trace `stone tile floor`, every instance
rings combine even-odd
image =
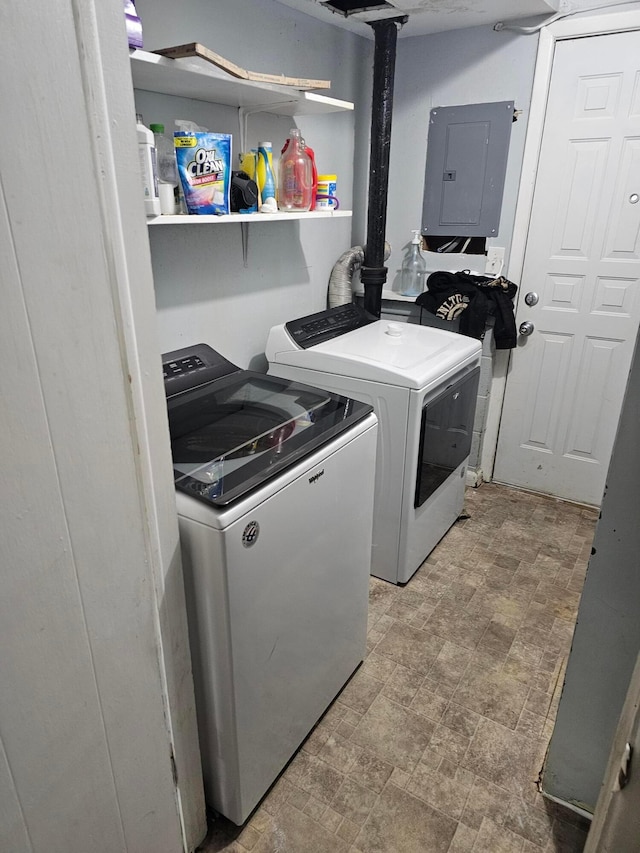
[[[465,518],[458,521],[404,588],[371,578],[368,657],[337,698],[247,824],[240,830],[224,819],[213,820],[201,853],[467,853],[576,853],[583,849],[589,823],[542,798],[536,785],[552,729],[597,516],[597,511],[491,483],[466,493]]]

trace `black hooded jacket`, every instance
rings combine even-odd
[[[465,271],[453,273],[441,271],[430,274],[427,282],[427,290],[415,299],[418,305],[443,319],[460,319],[460,333],[479,339],[483,339],[488,316],[495,316],[494,337],[496,349],[507,349],[515,347],[517,337],[514,313],[513,299],[517,291],[517,286],[503,277],[493,278],[472,275]]]

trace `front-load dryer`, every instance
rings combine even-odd
[[[475,339],[431,327],[377,320],[353,303],[306,316],[271,328],[266,349],[270,374],[309,383],[372,405],[379,421],[375,487],[371,574],[393,583],[406,583],[462,512],[467,464],[471,446],[480,369],[481,343]]]

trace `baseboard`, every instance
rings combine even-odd
[[[593,814],[585,809],[573,803],[563,800],[548,793],[541,789],[540,792],[544,798],[549,800],[582,817],[589,821],[593,821]]]

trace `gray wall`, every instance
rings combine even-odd
[[[269,328],[290,318],[325,309],[329,275],[336,260],[352,243],[352,219],[255,223],[248,226],[248,264],[244,268],[240,225],[155,227],[149,228],[158,314],[158,333],[163,351],[205,340],[241,367],[267,369],[263,353]],[[362,193],[362,177],[354,182],[354,159],[367,163],[354,144],[366,145],[369,112],[358,105],[368,102],[370,42],[269,0],[187,0],[178,4],[169,0],[138,0],[136,7],[143,23],[144,48],[148,50],[196,40],[249,70],[332,80],[328,95],[358,104],[354,112],[286,118],[261,113],[249,116],[247,141],[254,147],[261,139],[272,140],[275,161],[291,127],[298,126],[315,153],[319,172],[337,172],[339,196],[344,210],[354,207],[352,188]],[[237,109],[184,99],[138,92],[135,102],[146,123],[161,121],[170,129],[175,118],[190,118],[212,130],[233,133],[235,154],[239,130]],[[363,229],[361,218],[355,217],[356,228]]]
[[[330,95],[355,102],[355,112],[294,120],[316,152],[319,171],[337,171],[341,205],[354,210],[353,220],[250,224],[247,267],[243,266],[240,226],[150,228],[160,343],[164,351],[202,340],[211,344],[242,367],[266,368],[262,354],[270,326],[325,307],[328,278],[335,260],[346,248],[366,242],[366,227],[373,42],[266,0],[218,0],[214,16],[208,0],[189,0],[178,5],[166,0],[138,0],[146,50],[197,40],[250,70],[331,79]],[[491,241],[509,252],[532,84],[537,37],[494,32],[490,26],[420,37],[399,38],[397,48],[386,239],[392,244],[387,287],[394,287],[411,230],[420,226],[429,112],[433,106],[513,99],[523,115],[513,124],[499,236]],[[236,140],[239,129],[236,109],[141,92],[135,101],[146,122],[159,121],[172,128],[174,118],[190,118],[216,131],[231,132]],[[254,145],[260,137],[273,140],[275,156],[292,123],[291,119],[259,114],[249,119],[248,138]],[[486,345],[471,468],[478,468],[491,386],[492,349]],[[450,261],[455,268],[484,269],[484,256],[458,256]],[[442,268],[441,259],[430,257],[430,269]]]
[[[160,339],[163,351],[204,339],[242,366],[265,367],[262,354],[269,326],[325,307],[327,283],[334,262],[344,249],[366,241],[366,225],[373,42],[269,0],[217,0],[214,8],[208,0],[188,0],[177,5],[169,0],[138,0],[136,7],[142,19],[146,50],[197,40],[250,70],[331,79],[330,95],[355,102],[354,113],[294,119],[316,153],[319,171],[337,171],[341,204],[354,210],[353,220],[250,225],[248,265],[243,267],[239,225],[207,228],[206,240],[199,228],[150,228]],[[529,104],[537,37],[517,36],[483,27],[423,37],[398,38],[390,167],[387,234],[393,250],[389,262],[389,286],[393,286],[411,230],[420,224],[429,109],[437,105],[513,99],[523,115],[513,128],[499,237],[492,241],[509,249]],[[146,122],[162,121],[170,128],[175,118],[193,118],[211,129],[239,134],[236,109],[138,92],[136,103]],[[249,119],[248,140],[272,139],[276,155],[292,123],[290,119],[258,114]],[[479,265],[473,255],[465,266]]]
[[[638,616],[640,597],[640,525],[637,520],[640,503],[640,449],[638,441],[638,425],[640,421],[640,349],[637,345],[606,485],[601,514],[596,530],[562,694],[543,779],[544,792],[593,811],[605,771],[614,734],[640,647],[640,620]]]
[[[507,257],[512,238],[515,210],[529,109],[538,37],[495,32],[488,26],[400,40],[396,67],[387,234],[393,248],[389,262],[388,287],[396,285],[405,249],[411,238],[411,229],[420,228],[427,145],[429,114],[432,107],[511,100],[523,113],[512,128],[502,211],[498,237],[488,242],[507,248]],[[484,271],[484,258],[468,255],[468,264],[460,266],[462,259],[457,255],[455,268],[470,268]],[[428,256],[429,269],[450,268],[436,265],[434,257]]]

